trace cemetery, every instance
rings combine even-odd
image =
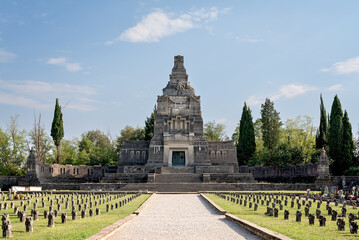
[[[62,192],[43,191],[39,192],[24,192],[20,193],[0,192],[0,212],[2,223],[2,238],[28,239],[84,239],[93,235],[109,225],[133,213],[149,196],[150,194],[117,192],[72,192],[66,191]]]

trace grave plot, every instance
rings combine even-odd
[[[125,217],[133,213],[149,196],[149,194],[133,193],[129,194],[125,193],[97,192],[69,192],[58,194],[54,192],[37,192],[39,193],[24,194],[18,195],[9,199],[8,194],[0,193],[0,215],[2,222],[1,233],[3,237],[12,237],[16,239],[84,239],[98,232],[104,228]]]
[[[357,222],[359,218],[359,213],[356,205],[351,202],[339,201],[317,198],[311,199],[300,194],[281,193],[249,192],[242,192],[238,193],[208,193],[205,195],[229,213],[233,214],[239,217],[271,230],[282,234],[294,239],[301,239],[305,240],[318,239],[359,239]]]

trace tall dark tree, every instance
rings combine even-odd
[[[54,116],[51,129],[51,137],[52,137],[54,142],[57,149],[57,163],[60,163],[60,159],[61,159],[60,155],[61,141],[64,136],[63,121],[62,116],[61,107],[58,102],[58,98],[57,97],[56,101],[54,113]]]
[[[251,111],[247,106],[245,102],[243,107],[242,114],[239,126],[239,135],[237,147],[237,157],[239,164],[240,165],[247,164],[248,162],[252,157],[256,149],[255,136],[254,131],[254,127],[252,118]]]
[[[271,150],[275,148],[277,145],[279,141],[280,133],[280,128],[282,124],[280,120],[279,113],[274,108],[274,102],[270,101],[269,97],[265,101],[265,103],[261,105],[261,112],[262,132],[262,136],[264,147]]]
[[[342,145],[343,149],[342,154],[343,152],[343,161],[342,165],[346,172],[349,168],[350,167],[354,165],[354,143],[353,138],[352,129],[347,112],[345,110],[344,115],[342,122],[343,124],[343,140]]]
[[[342,142],[343,136],[343,113],[340,101],[337,95],[334,98],[331,109],[329,124],[328,136],[329,156],[333,160],[332,169],[332,173],[335,175],[339,175],[343,174],[345,168],[342,163],[343,158],[343,154],[342,150],[343,150]]]
[[[328,135],[328,127],[326,111],[324,105],[322,97],[322,95],[320,95],[320,123],[319,128],[317,132],[316,141],[316,148],[318,149],[325,148],[327,147]]]
[[[153,136],[154,132],[154,127],[155,117],[157,112],[156,105],[155,106],[153,112],[152,111],[151,116],[146,119],[145,124],[144,132],[145,136],[145,140],[151,140]]]

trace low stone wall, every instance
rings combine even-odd
[[[17,186],[19,181],[20,181],[25,177],[21,176],[0,176],[0,188],[2,191],[6,191],[12,186]]]
[[[219,166],[196,166],[195,168],[195,172],[198,173],[234,173],[234,166],[230,165],[225,166],[221,166],[217,165]]]
[[[256,182],[253,177],[251,173],[240,173],[234,174],[216,173],[210,173],[210,182],[225,183],[239,183],[237,182],[244,183],[252,183]]]
[[[251,167],[249,166],[243,165],[239,167],[239,173],[252,173],[254,178],[259,181],[272,182],[281,182],[294,183],[298,182],[309,183],[314,183],[318,176],[317,169],[317,164],[308,164],[304,165],[298,165],[282,167],[278,166],[255,166]]]

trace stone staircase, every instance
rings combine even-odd
[[[194,167],[161,167],[161,174],[170,174],[181,173],[181,174],[188,173],[186,174],[191,173],[195,173],[195,171]]]
[[[168,174],[156,174],[155,177],[155,182],[158,183],[198,183],[202,182],[202,174],[186,173],[170,173]]]

